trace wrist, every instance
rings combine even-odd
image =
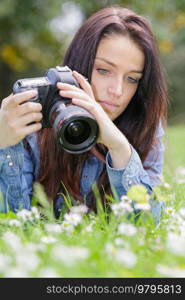
[[[126,168],[126,166],[127,166],[132,154],[132,150],[130,145],[127,140],[126,144],[125,142],[119,144],[115,147],[113,148],[109,148],[109,152],[112,159],[113,167],[114,168],[118,169],[122,168]]]
[[[125,149],[125,151],[129,151],[131,148],[129,143],[126,137],[122,134],[120,135],[122,136],[117,136],[117,140],[115,140],[113,144],[108,147],[109,151],[112,152],[123,152]]]

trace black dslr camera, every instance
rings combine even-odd
[[[61,82],[71,84],[79,87],[79,85],[73,76],[71,70],[66,66],[64,67],[58,66],[55,68],[50,68],[47,72],[45,77],[31,78],[20,79],[15,82],[13,86],[13,94],[18,93],[33,89],[38,90],[38,96],[29,101],[41,103],[43,116],[42,123],[42,128],[53,128],[55,132],[58,143],[60,144],[65,151],[74,154],[79,154],[88,151],[96,142],[98,135],[99,128],[95,119],[88,111],[71,103],[71,99],[62,97],[59,95],[59,91],[56,86],[57,82]]]

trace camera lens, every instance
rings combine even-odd
[[[98,125],[94,117],[86,110],[80,107],[73,105],[68,104],[68,106],[64,105],[64,102],[60,100],[61,101],[57,101],[50,111],[49,119],[52,126],[56,134],[59,143],[66,152],[74,154],[80,154],[85,152],[91,149],[96,142],[98,135]]]
[[[67,128],[68,134],[69,134],[74,137],[79,137],[82,133],[83,135],[84,127],[83,125],[82,122],[77,121],[75,122],[71,122]]]
[[[77,120],[78,121],[72,121],[67,127],[65,133],[65,137],[68,142],[74,145],[81,143],[82,143],[89,137],[91,130],[89,125],[87,122],[80,120],[81,121]]]

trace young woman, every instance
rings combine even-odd
[[[167,105],[167,96],[165,82],[159,59],[159,55],[154,36],[146,19],[127,9],[118,6],[103,9],[94,14],[84,23],[75,36],[66,54],[63,64],[74,70],[73,75],[82,88],[63,83],[57,83],[60,96],[72,99],[72,103],[84,108],[93,114],[97,121],[100,130],[97,145],[87,152],[77,155],[66,153],[58,146],[52,129],[41,129],[42,107],[39,103],[25,102],[35,95],[36,91],[29,91],[10,96],[3,100],[0,113],[0,188],[3,196],[2,211],[7,211],[7,202],[12,210],[16,211],[20,208],[30,209],[33,184],[36,180],[43,185],[50,201],[54,203],[55,213],[58,217],[64,199],[62,195],[67,190],[74,200],[84,201],[91,208],[96,209],[91,185],[96,182],[104,203],[106,202],[106,194],[111,194],[111,188],[115,189],[119,197],[125,194],[132,185],[143,184],[151,194],[153,186],[160,183],[163,161],[163,150],[162,137]],[[159,221],[161,210],[161,204],[154,201],[151,208],[157,222]]]

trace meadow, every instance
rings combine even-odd
[[[40,209],[35,204],[30,211],[21,210],[17,215],[11,212],[7,214],[0,214],[0,277],[131,277],[185,277],[185,156],[184,152],[185,146],[185,127],[181,126],[169,127],[164,138],[165,148],[165,161],[164,174],[161,186],[155,189],[154,193],[155,201],[164,201],[166,209],[163,213],[160,224],[156,225],[151,215],[146,192],[142,186],[134,186],[127,196],[122,198],[119,202],[115,199],[110,199],[109,211],[103,211],[97,192],[97,198],[98,214],[88,213],[86,205],[71,206],[70,199],[66,199],[66,205],[60,219],[56,221],[53,216],[52,209],[39,185],[35,185],[34,203],[41,203]],[[132,200],[136,201],[139,208],[143,211],[137,216],[133,213]]]

